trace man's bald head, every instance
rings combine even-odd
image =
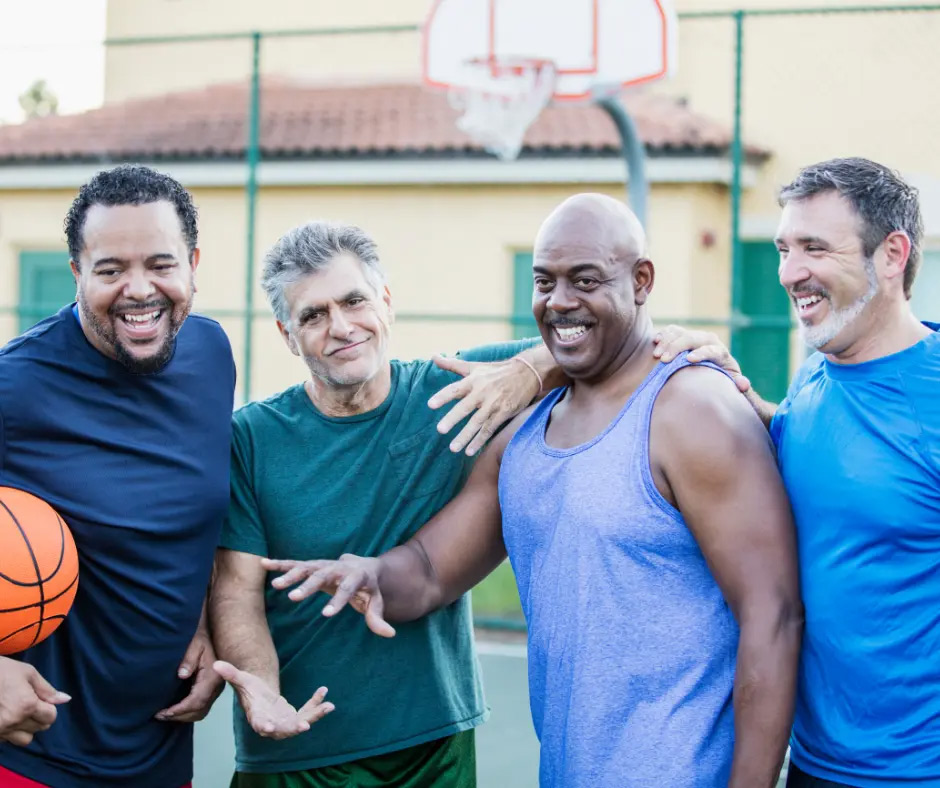
[[[582,193],[568,198],[556,208],[542,224],[535,241],[535,256],[549,258],[560,256],[592,257],[596,260],[617,261],[631,265],[644,256],[646,244],[645,232],[636,216],[623,202],[602,194]]]

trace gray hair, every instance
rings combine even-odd
[[[911,244],[910,254],[904,272],[903,285],[905,297],[910,298],[913,283],[920,265],[924,227],[916,189],[904,181],[899,174],[880,164],[863,158],[856,157],[829,160],[804,168],[793,182],[781,189],[779,201],[782,207],[792,200],[799,201],[827,191],[836,191],[850,202],[862,223],[860,235],[865,256],[871,258],[875,250],[891,232],[901,231],[907,234]]]
[[[385,276],[380,266],[377,247],[374,241],[367,233],[357,226],[325,221],[310,221],[292,229],[282,236],[265,255],[261,283],[277,320],[284,324],[289,323],[290,309],[285,296],[285,289],[305,276],[319,271],[326,267],[340,254],[347,253],[355,256],[362,264],[367,277],[378,290],[385,284]]]

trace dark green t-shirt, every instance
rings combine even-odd
[[[405,541],[456,495],[470,469],[470,459],[447,449],[453,435],[439,435],[435,426],[444,413],[427,408],[428,398],[457,377],[428,362],[392,362],[390,396],[374,411],[348,417],[328,417],[317,410],[299,384],[265,401],[248,404],[234,415],[230,511],[222,534],[221,547],[277,558],[336,558],[346,552],[374,557]],[[280,663],[282,695],[298,708],[323,684],[336,710],[302,735],[278,742],[255,735],[236,703],[235,726],[238,771],[275,772],[308,769],[398,750],[465,730],[484,722],[487,715],[473,643],[469,596],[420,620],[396,625],[397,635],[389,640],[371,634],[358,612],[345,610],[330,620],[319,615],[328,598],[323,593],[297,604],[268,585],[265,592],[266,614]],[[467,360],[489,361],[509,358],[534,343],[526,341],[484,347],[461,354]]]

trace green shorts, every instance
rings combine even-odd
[[[454,735],[398,751],[340,764],[301,771],[277,773],[254,773],[236,772],[229,788],[378,788],[383,785],[398,788],[476,788],[475,731],[470,729]]]

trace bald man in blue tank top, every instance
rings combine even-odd
[[[335,595],[323,614],[333,615],[349,601],[379,636],[395,634],[388,621],[410,621],[457,599],[509,555],[517,579],[528,628],[531,715],[541,744],[540,783],[544,788],[771,788],[777,780],[791,722],[802,621],[791,510],[765,429],[731,380],[716,368],[689,365],[683,356],[664,366],[653,357],[654,331],[646,308],[655,277],[639,222],[622,203],[605,196],[584,194],[567,199],[544,222],[535,244],[533,310],[546,345],[571,382],[516,418],[485,450],[462,492],[407,543],[376,558],[345,556],[339,561],[266,561],[266,568],[284,573],[273,582],[297,601],[321,589]]]

